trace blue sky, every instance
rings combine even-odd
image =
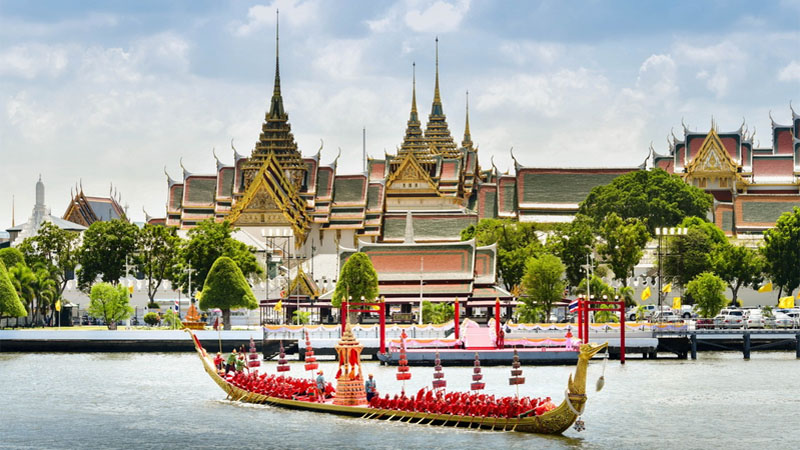
[[[464,127],[465,91],[470,90],[470,126],[484,168],[490,166],[490,157],[501,171],[511,168],[510,147],[520,162],[527,166],[612,167],[639,165],[651,143],[663,153],[670,129],[680,130],[682,117],[691,129],[708,130],[712,115],[722,130],[736,130],[744,118],[763,146],[771,146],[769,110],[778,123],[790,122],[789,100],[800,111],[800,0],[761,2],[733,1],[587,1],[495,2],[475,0],[405,1],[172,1],[70,1],[0,2],[0,229],[11,225],[11,196],[16,196],[17,223],[26,220],[33,205],[35,182],[40,172],[47,187],[46,199],[55,216],[64,214],[72,186],[81,181],[87,195],[106,195],[113,181],[133,220],[143,220],[142,207],[153,216],[163,216],[166,197],[165,166],[174,179],[181,175],[179,160],[193,173],[210,173],[214,170],[213,147],[223,162],[232,162],[231,138],[240,153],[249,153],[257,138],[272,89],[275,53],[275,9],[281,10],[281,71],[284,100],[297,142],[305,155],[314,154],[323,140],[322,163],[330,163],[341,147],[340,174],[361,171],[361,128],[367,127],[367,152],[376,158],[400,145],[409,113],[412,63],[417,62],[417,100],[424,117],[429,110],[433,92],[435,36],[440,38],[440,78],[444,107],[453,136],[460,142]]]

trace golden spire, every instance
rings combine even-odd
[[[467,89],[466,94],[466,119],[464,137],[462,143],[462,147],[467,148],[472,148],[473,144],[471,140],[471,136],[469,122],[469,93]]]
[[[276,8],[276,64],[274,86],[269,116],[273,118],[282,118],[284,115],[284,109],[282,99],[280,84],[279,59],[279,12]]]
[[[411,113],[414,120],[418,120],[418,116],[416,100],[416,89],[415,66],[415,62],[413,62],[412,65],[412,108]]]
[[[435,40],[436,44],[435,63],[435,89],[431,115],[443,115],[443,110],[440,96],[439,81],[439,69],[438,46],[438,35]]]
[[[429,116],[424,136],[427,143],[435,149],[434,154],[441,155],[446,158],[459,158],[461,154],[456,145],[453,138],[450,133],[444,112],[441,100],[439,84],[438,38],[437,36],[436,41],[436,61],[435,92],[431,112]]]

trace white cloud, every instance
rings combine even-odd
[[[0,53],[0,76],[9,76],[22,78],[30,80],[40,76],[57,77],[62,73],[69,63],[68,50],[63,46],[52,46],[36,43],[16,45]]]
[[[796,61],[791,61],[788,65],[781,69],[778,75],[778,79],[781,81],[800,81],[800,62]]]
[[[317,3],[313,1],[291,0],[276,0],[268,5],[256,5],[249,8],[246,22],[239,22],[235,24],[234,34],[241,36],[245,36],[266,27],[274,27],[276,16],[276,10],[282,11],[282,20],[294,27],[298,27],[307,25],[314,20],[318,13],[318,7]]]
[[[678,92],[678,87],[676,84],[676,64],[670,55],[658,54],[653,54],[644,61],[640,68],[636,83],[637,90],[645,94],[647,98],[658,101],[675,96]]]
[[[468,11],[470,6],[470,0],[459,0],[452,3],[440,0],[423,9],[413,7],[409,8],[404,17],[405,23],[411,29],[418,32],[436,32],[443,33],[455,31],[458,29],[462,20]]]
[[[508,41],[501,43],[499,49],[500,53],[518,65],[523,65],[534,62],[550,64],[556,61],[563,53],[563,45],[547,42],[517,41]]]
[[[607,79],[598,73],[589,70],[585,68],[580,68],[576,70],[562,69],[552,73],[535,75],[517,74],[508,78],[488,80],[484,83],[488,87],[485,92],[478,97],[476,106],[480,109],[505,109],[509,104],[523,111],[534,112],[545,117],[554,117],[564,112],[569,106],[606,93],[609,88]]]
[[[330,40],[324,47],[320,48],[317,56],[313,61],[313,66],[328,76],[339,79],[351,79],[364,74],[362,58],[366,42],[362,40],[342,39],[342,40]]]

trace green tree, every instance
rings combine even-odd
[[[524,223],[503,219],[483,219],[476,225],[472,225],[461,232],[461,241],[475,239],[477,245],[482,246],[497,244],[497,269],[498,275],[506,289],[511,290],[515,286],[520,284],[525,271],[525,266],[527,258],[543,253],[544,247],[538,238],[535,226],[529,223]]]
[[[525,314],[542,314],[545,322],[548,318],[554,302],[561,301],[566,283],[564,279],[565,266],[558,257],[550,254],[543,254],[542,256],[529,258],[526,264],[526,268],[522,283],[526,296],[521,299],[526,306],[522,311],[539,311]]]
[[[205,281],[212,267],[220,257],[224,256],[233,260],[239,268],[245,277],[262,274],[263,270],[256,260],[254,253],[255,249],[235,239],[231,235],[235,230],[227,220],[220,223],[215,222],[212,218],[201,222],[187,234],[189,239],[182,247],[180,251],[180,264],[174,268],[173,280],[177,282],[183,292],[189,294],[189,273],[191,268],[192,291],[196,291],[198,287],[205,285]]]
[[[553,254],[560,258],[566,267],[566,278],[570,286],[578,286],[585,277],[585,270],[581,267],[586,264],[586,257],[593,252],[596,240],[592,227],[590,219],[583,215],[577,215],[571,223],[564,227],[555,231],[547,243]]]
[[[433,303],[429,301],[423,301],[422,311],[423,323],[442,324],[454,319],[454,306],[448,303]]]
[[[222,312],[222,319],[226,330],[231,330],[230,309],[241,308],[254,309],[259,307],[250,287],[238,265],[230,257],[222,256],[215,261],[205,278],[199,304],[200,309],[207,310],[218,307]]]
[[[615,279],[621,282],[624,287],[628,285],[628,276],[632,275],[633,269],[643,255],[643,249],[650,236],[644,224],[639,219],[624,219],[612,212],[605,219],[600,229],[601,242],[598,246],[598,252],[613,272]]]
[[[16,290],[13,285],[4,263],[0,260],[0,319],[14,317],[23,317],[27,314],[26,310],[19,297]]]
[[[153,303],[156,295],[164,279],[169,279],[171,275],[171,268],[175,266],[178,261],[178,257],[181,239],[177,236],[177,227],[167,227],[159,225],[145,224],[138,232],[136,238],[136,266],[138,271],[142,273],[147,281],[149,302]]]
[[[134,258],[126,259],[133,256],[138,229],[135,225],[123,220],[117,219],[109,221],[99,221],[92,223],[83,234],[83,243],[80,249],[78,260],[81,266],[78,272],[78,285],[84,291],[88,290],[99,276],[105,282],[116,285],[126,274],[126,262],[134,263]]]
[[[20,244],[19,248],[25,256],[26,262],[32,268],[38,261],[56,269],[52,271],[58,287],[58,297],[62,296],[68,282],[73,276],[78,261],[79,245],[79,233],[62,229],[49,222],[44,222],[39,229],[36,236],[27,238]]]
[[[687,284],[687,292],[694,299],[697,309],[699,315],[703,317],[711,317],[716,316],[727,303],[723,293],[725,288],[725,284],[722,279],[710,272],[703,272]]]
[[[88,313],[91,317],[99,318],[104,320],[109,330],[116,330],[116,322],[129,318],[134,312],[133,308],[129,305],[127,289],[121,285],[115,286],[106,282],[102,282],[93,285],[90,292],[90,302]]]
[[[157,325],[160,323],[161,319],[158,313],[154,312],[147,312],[143,317],[144,322],[148,325],[152,327]]]
[[[32,270],[33,277],[30,286],[33,296],[34,301],[32,310],[34,321],[37,324],[42,322],[40,317],[47,314],[48,307],[53,305],[58,296],[58,288],[55,279],[54,268],[44,263],[36,263]]]
[[[342,267],[339,276],[332,298],[332,306],[337,308],[341,306],[342,300],[350,297],[358,300],[362,297],[367,300],[372,300],[377,298],[379,292],[378,287],[378,279],[377,274],[368,256],[362,252],[357,252],[350,256]],[[347,319],[354,319],[353,315]]]
[[[167,327],[171,329],[177,329],[182,326],[180,318],[177,312],[174,309],[170,308],[163,312],[163,316],[160,321]]]
[[[34,301],[35,293],[33,288],[35,279],[33,272],[28,266],[23,263],[19,263],[8,269],[8,273],[13,286],[26,309],[26,310],[30,312]],[[17,327],[19,324],[19,317],[17,317]]]
[[[25,264],[25,259],[23,253],[18,249],[13,247],[9,247],[0,249],[0,261],[9,269],[15,266],[20,263]]]
[[[764,232],[764,244],[761,250],[765,260],[765,272],[774,284],[779,287],[778,298],[782,296],[783,292],[790,294],[800,285],[800,243],[800,208],[794,206],[793,211],[783,213],[779,218],[775,227]]]
[[[611,183],[593,188],[587,197],[581,204],[578,212],[593,219],[596,225],[600,225],[607,216],[613,213],[624,219],[638,219],[645,223],[652,235],[656,227],[669,227],[681,222],[687,216],[705,217],[713,202],[712,196],[702,190],[684,182],[680,176],[668,173],[660,169],[634,171],[615,178]]]
[[[738,293],[740,288],[746,286],[757,287],[763,280],[764,260],[756,249],[726,243],[726,244],[716,246],[710,257],[711,264],[714,273],[718,275],[727,285],[731,292],[733,302],[738,302]]]
[[[310,320],[310,315],[312,314],[308,311],[303,311],[295,310],[293,313],[293,317],[292,321],[297,324],[308,324]]]

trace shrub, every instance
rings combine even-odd
[[[158,313],[154,312],[148,312],[148,313],[144,315],[143,319],[146,324],[150,326],[155,326],[159,324],[160,320]]]

